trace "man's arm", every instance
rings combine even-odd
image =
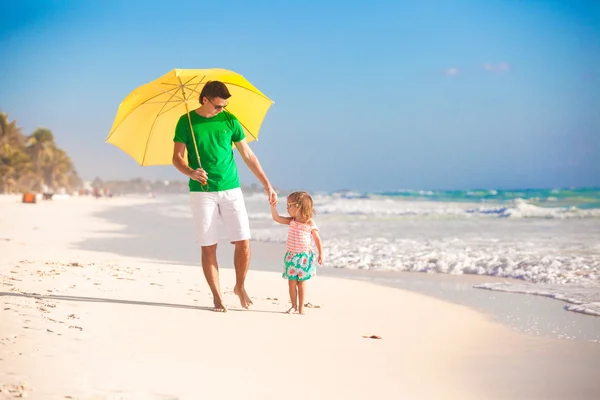
[[[172,160],[173,165],[182,173],[188,177],[197,181],[204,185],[206,184],[207,176],[206,172],[201,168],[194,170],[188,166],[187,162],[184,158],[186,147],[185,143],[179,142],[174,142],[174,150]]]
[[[277,203],[277,196],[270,183],[260,164],[258,159],[249,146],[245,139],[234,143],[245,163],[251,171],[256,177],[259,180],[268,196],[269,202],[272,206]]]

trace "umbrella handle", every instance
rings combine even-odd
[[[191,120],[190,114],[187,101],[185,98],[185,93],[183,93],[184,97],[184,101],[186,110],[186,116],[187,114],[190,130],[190,134],[193,140],[194,148],[195,149],[199,168],[202,168],[198,149],[192,125]],[[207,183],[203,184],[202,183],[202,187],[207,186]]]

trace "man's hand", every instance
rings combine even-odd
[[[205,170],[201,168],[197,168],[199,169],[194,170],[188,175],[190,178],[199,182],[203,185],[205,185],[207,181],[208,176]]]
[[[264,189],[268,197],[269,204],[272,206],[276,205],[277,203],[277,195],[276,193],[271,186],[269,186]]]

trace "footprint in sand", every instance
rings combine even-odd
[[[4,384],[0,385],[0,394],[6,394],[11,397],[18,398],[24,398],[28,397],[28,388],[26,382],[22,382],[17,385],[11,384]]]
[[[14,344],[16,343],[15,339],[19,338],[18,337],[17,335],[11,335],[13,336],[9,336],[0,338],[0,344],[6,345],[7,344],[6,342]]]
[[[309,308],[321,308],[321,306],[319,305],[314,305],[310,303],[306,303],[304,306],[304,307]]]
[[[51,322],[63,324],[65,323],[63,321],[59,321],[51,318],[49,317],[43,317],[46,319]]]
[[[40,304],[41,305],[37,307],[38,310],[44,312],[51,312],[47,309],[50,308],[56,308],[56,304],[52,303],[45,303],[42,301],[37,299],[36,304]]]

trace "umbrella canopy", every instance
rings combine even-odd
[[[217,80],[224,83],[232,95],[224,112],[229,112],[235,115],[243,127],[248,142],[258,139],[259,131],[265,116],[273,102],[239,74],[225,69],[174,69],[161,77],[135,89],[121,102],[111,130],[106,141],[121,149],[143,166],[172,164],[173,140],[176,124],[181,116],[199,107],[199,96],[206,82]]]

